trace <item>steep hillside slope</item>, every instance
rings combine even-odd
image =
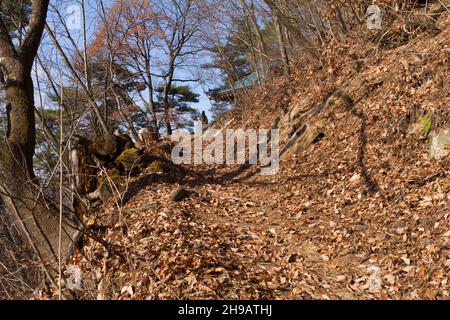
[[[83,249],[70,263],[79,266],[83,274],[83,289],[76,294],[85,299],[183,299],[187,298],[246,299],[353,299],[361,298],[418,299],[449,299],[450,249],[450,157],[435,161],[428,153],[427,132],[450,124],[449,60],[450,56],[449,13],[440,16],[441,29],[424,31],[405,44],[385,50],[367,43],[367,36],[330,46],[317,64],[307,57],[299,58],[293,79],[279,79],[262,89],[249,92],[243,103],[223,116],[215,125],[219,128],[226,124],[231,128],[270,128],[277,117],[281,119],[281,143],[287,143],[289,122],[316,106],[339,88],[354,100],[353,109],[333,114],[321,137],[301,153],[284,158],[278,176],[261,176],[257,166],[187,166],[170,174],[156,173],[140,177],[131,182],[132,195],[120,211],[113,202],[101,210],[96,218],[96,231],[117,249],[123,257],[105,254],[104,247],[92,240],[87,240]],[[181,202],[173,202],[166,198],[179,183],[191,192],[189,197]],[[432,127],[423,132],[427,113]],[[123,219],[120,224],[115,217],[120,213]]]

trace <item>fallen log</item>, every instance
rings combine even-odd
[[[301,135],[293,137],[292,146],[288,146],[289,148],[284,150],[284,153],[282,153],[282,158],[286,158],[295,155],[299,154],[308,148],[312,144],[315,142],[320,135],[324,134],[324,131],[329,122],[328,119],[322,119],[312,124],[302,127],[303,131]]]

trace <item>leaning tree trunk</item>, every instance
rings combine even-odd
[[[39,261],[50,281],[54,276],[53,269],[56,260],[66,254],[71,246],[71,236],[76,231],[67,224],[67,219],[61,219],[65,223],[60,230],[60,214],[53,202],[46,198],[33,171],[33,160],[36,143],[34,89],[31,76],[32,68],[42,37],[48,10],[49,0],[33,0],[31,13],[24,40],[17,46],[10,36],[10,32],[3,19],[4,14],[0,14],[0,71],[5,89],[5,99],[10,108],[10,114],[8,136],[5,141],[0,141],[0,197],[5,209],[1,221],[11,223],[11,229],[16,229],[24,240],[17,242],[18,250],[35,253],[28,261]],[[63,231],[60,237],[59,230]]]
[[[41,262],[50,263],[58,258],[59,239],[59,211],[50,200],[45,198],[43,191],[40,187],[33,171],[33,160],[35,145],[35,135],[34,94],[32,77],[20,74],[6,85],[6,100],[11,104],[11,123],[10,134],[7,140],[0,142],[0,194],[10,217],[20,232]],[[63,227],[61,247],[65,256],[71,243],[71,236],[75,231],[65,223]]]

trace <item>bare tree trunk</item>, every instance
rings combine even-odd
[[[240,0],[244,11],[244,15],[248,17],[248,21],[250,25],[249,31],[253,28],[253,32],[256,37],[257,48],[258,50],[258,54],[262,67],[262,78],[268,77],[270,72],[268,60],[267,55],[267,46],[264,40],[260,27],[259,27],[255,12],[253,0],[251,3],[250,8],[244,0]]]
[[[87,37],[86,22],[86,18],[85,1],[81,0],[82,11],[82,15],[83,35],[83,59],[86,84],[87,89],[90,93],[91,89],[91,81],[88,63],[87,46]]]
[[[169,63],[169,70],[166,82],[164,86],[163,98],[163,102],[165,110],[165,121],[167,133],[170,136],[173,132],[171,124],[171,119],[173,119],[173,110],[169,100],[170,91],[172,87],[174,74],[175,70],[175,60],[173,56],[171,56]]]
[[[33,159],[36,141],[34,91],[33,82],[31,76],[32,66],[41,40],[48,8],[48,0],[33,0],[32,13],[28,28],[28,32],[21,47],[16,49],[0,16],[0,66],[5,77],[6,83],[5,90],[7,103],[11,104],[11,128],[9,137],[4,141],[0,142],[0,195],[9,215],[24,238],[41,262],[45,264],[57,258],[59,234],[58,228],[59,222],[59,214],[57,209],[43,194],[42,190],[39,186],[33,170]],[[69,227],[64,230],[62,241],[62,247],[66,253],[71,243],[71,236],[75,231]]]
[[[296,37],[301,44],[303,48],[314,56],[318,56],[317,50],[313,43],[302,33],[295,24],[293,24],[284,10],[279,4],[277,0],[264,0],[264,1],[270,9],[273,15],[277,16],[279,23],[285,27],[294,37]]]
[[[283,65],[283,68],[285,76],[290,76],[291,72],[290,68],[290,64],[288,50],[284,36],[283,28],[279,22],[277,17],[275,15],[273,18],[276,30],[277,38],[279,44],[281,60]]]
[[[247,39],[248,37],[250,53],[254,71],[258,80],[259,86],[262,83],[264,75],[265,74],[261,75],[261,69],[259,68],[257,56],[258,51],[254,44],[253,38],[253,34],[250,19],[247,13],[246,6],[245,2],[242,0],[243,6],[243,12],[245,19],[246,33]]]
[[[145,66],[146,80],[148,88],[148,99],[147,110],[151,115],[151,125],[154,132],[155,133],[159,136],[158,123],[155,107],[153,88],[153,82],[151,72],[151,68],[150,59],[146,57],[145,62]]]
[[[22,231],[22,235],[32,241],[36,249],[35,253],[43,258],[46,263],[56,259],[58,244],[58,230],[59,220],[56,206],[46,199],[38,183],[33,171],[33,161],[35,142],[34,92],[31,77],[27,75],[26,79],[18,79],[14,85],[7,85],[6,92],[6,99],[12,105],[11,118],[11,133],[8,139],[0,143],[0,192],[7,211],[18,224],[17,228]],[[62,248],[69,249],[73,228],[67,228],[63,235]]]

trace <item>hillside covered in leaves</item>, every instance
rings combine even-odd
[[[127,199],[119,205],[113,200],[98,210],[90,220],[91,231],[110,245],[109,251],[95,239],[86,238],[82,247],[66,264],[82,273],[82,286],[71,293],[82,299],[449,299],[450,247],[450,156],[434,157],[430,150],[433,137],[450,126],[449,58],[450,48],[449,12],[445,9],[434,17],[432,24],[412,26],[404,21],[383,35],[359,29],[344,42],[331,42],[318,58],[304,52],[292,63],[292,76],[279,78],[248,90],[241,97],[238,104],[212,124],[216,128],[270,128],[278,117],[282,148],[301,122],[318,123],[317,115],[312,115],[306,120],[301,117],[339,90],[346,93],[353,101],[351,108],[328,112],[319,136],[299,152],[282,157],[278,175],[262,177],[259,166],[175,166],[169,159],[169,154],[162,155],[161,168],[148,168],[129,182]],[[179,185],[188,191],[181,201],[172,201],[169,197]],[[41,297],[51,297],[51,293],[42,292]]]

